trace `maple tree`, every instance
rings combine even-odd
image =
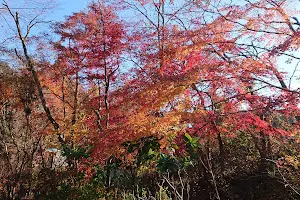
[[[97,127],[101,131],[108,128],[110,119],[110,94],[118,73],[119,68],[121,61],[120,56],[124,47],[124,42],[122,41],[124,33],[123,26],[121,22],[113,12],[111,7],[96,3],[90,5],[86,12],[76,13],[67,19],[66,22],[56,25],[56,33],[60,35],[60,40],[54,43],[54,47],[58,54],[57,60],[55,64],[55,68],[60,75],[56,74],[56,78],[62,78],[61,88],[65,88],[65,80],[69,80],[74,82],[74,90],[73,99],[70,99],[72,106],[72,113],[71,126],[75,125],[77,118],[77,112],[81,110],[79,106],[83,104],[82,109],[87,109],[90,117],[94,117],[97,122]],[[81,87],[82,92],[88,92],[79,99],[79,91],[81,85],[87,85],[88,91]],[[68,98],[63,89],[61,96]],[[85,102],[91,102],[90,104]]]
[[[254,3],[250,2],[243,6],[237,5],[230,5],[216,8],[212,2],[205,5],[192,4],[188,2],[186,6],[192,12],[197,9],[204,13],[199,18],[195,17],[190,21],[185,22],[184,26],[192,26],[196,28],[188,31],[185,27],[181,30],[174,20],[167,25],[161,23],[182,17],[180,11],[165,16],[163,9],[165,2],[161,2],[153,4],[158,14],[157,24],[133,3],[124,2],[139,12],[148,20],[153,29],[143,38],[140,32],[132,33],[139,35],[136,40],[137,47],[133,52],[144,65],[144,67],[131,70],[139,77],[130,81],[122,92],[128,96],[125,104],[135,108],[128,116],[128,134],[134,133],[133,138],[138,138],[144,134],[166,136],[167,132],[174,132],[174,127],[179,126],[182,132],[184,126],[190,130],[197,132],[201,124],[207,127],[206,134],[211,135],[217,134],[219,139],[221,133],[234,132],[238,130],[252,132],[258,132],[263,131],[267,134],[287,134],[284,130],[276,129],[271,125],[267,123],[263,116],[270,112],[276,117],[276,113],[293,112],[297,116],[298,91],[288,89],[283,79],[283,75],[276,69],[276,63],[274,55],[275,50],[278,54],[284,53],[281,47],[298,34],[295,28],[286,20],[285,1],[280,4],[264,2]],[[268,43],[284,41],[282,45],[269,48],[253,45],[262,38],[271,38]],[[260,19],[268,19],[273,16],[277,12],[276,18],[280,18],[283,25],[275,27],[271,26],[272,22]],[[278,95],[266,96],[257,94],[261,89],[277,89]],[[257,18],[253,16],[253,10],[263,10],[266,17],[262,14]],[[136,2],[145,9],[150,2]],[[205,14],[212,15],[213,20],[207,23]],[[280,86],[276,86],[272,81],[264,79],[278,79]],[[152,37],[157,38],[150,42],[145,40]],[[287,98],[289,102],[282,102],[282,98]],[[239,22],[239,18],[247,21],[244,23]],[[272,122],[272,116],[268,116],[268,121]],[[259,53],[256,48],[265,50]],[[242,111],[241,105],[248,108]],[[242,44],[238,41],[244,41],[249,43]],[[268,27],[260,31],[261,26]],[[251,52],[251,48],[255,50],[257,54]],[[170,20],[163,19],[170,15]],[[253,29],[252,24],[257,24]],[[258,127],[252,130],[252,126]],[[141,32],[145,32],[143,28]]]
[[[281,59],[288,59],[287,63],[300,60],[297,56],[299,45],[300,24],[296,15],[299,11],[295,6],[297,2],[283,0],[235,1],[166,1],[113,0],[90,3],[86,10],[75,13],[54,25],[53,32],[58,37],[47,42],[33,38],[41,46],[45,45],[52,54],[51,60],[47,61],[30,53],[30,30],[35,24],[32,20],[24,30],[21,17],[5,3],[4,7],[13,21],[17,33],[16,37],[21,46],[12,51],[10,45],[3,51],[9,56],[16,56],[20,64],[20,78],[14,86],[10,73],[18,73],[7,67],[1,86],[1,102],[11,98],[15,103],[12,107],[18,110],[23,110],[25,117],[14,115],[29,128],[25,134],[32,133],[31,143],[38,144],[42,142],[44,154],[47,148],[59,149],[65,157],[66,170],[74,187],[81,187],[80,179],[76,176],[80,171],[88,181],[98,176],[101,167],[103,183],[108,194],[112,187],[134,190],[139,178],[152,173],[157,169],[162,180],[172,188],[177,199],[189,198],[189,183],[196,182],[203,178],[212,189],[216,199],[221,199],[222,191],[225,187],[220,180],[226,181],[226,177],[235,176],[241,168],[236,165],[236,157],[245,159],[245,163],[256,163],[257,171],[263,174],[270,170],[270,164],[275,163],[279,170],[283,165],[298,168],[298,158],[296,153],[287,153],[284,146],[291,141],[296,145],[289,145],[289,149],[297,149],[299,133],[299,88],[291,87],[292,76],[289,83],[285,73],[281,71]],[[127,174],[130,183],[124,184],[112,177],[119,173]],[[194,163],[192,173],[187,175],[190,179],[182,181],[182,170]],[[251,155],[256,158],[249,162],[246,150],[237,150],[245,146],[258,154]],[[6,151],[6,155],[16,154],[21,158],[23,154],[19,151],[13,153]],[[290,189],[298,194],[296,189],[283,177]],[[34,161],[37,149],[30,149],[33,153],[30,159]],[[23,82],[30,82],[34,87],[25,87]],[[39,131],[40,126],[46,123],[45,128]],[[179,186],[173,179],[181,180]],[[166,177],[165,173],[174,173],[170,176]],[[6,109],[4,102],[0,108]],[[191,176],[193,172],[199,180]],[[285,160],[272,160],[281,157]],[[124,16],[126,13],[136,17]],[[41,119],[47,117],[47,123]],[[9,132],[0,130],[9,136]],[[4,113],[2,121],[6,119]]]

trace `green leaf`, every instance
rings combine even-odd
[[[150,148],[148,154],[148,156],[154,155],[156,153],[151,149],[153,148]]]
[[[187,133],[185,133],[185,138],[189,140],[187,141],[192,141],[192,137]]]

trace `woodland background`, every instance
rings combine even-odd
[[[57,3],[51,0],[35,0],[25,1],[3,0],[0,9],[1,24],[0,61],[0,199],[6,200],[25,199],[81,199],[86,200],[107,199],[148,200],[189,199],[256,199],[300,199],[300,140],[299,136],[300,115],[299,110],[300,90],[298,65],[300,61],[300,2],[296,0],[115,0],[91,1],[87,7],[78,12],[66,17],[64,21],[48,21],[47,14],[54,13]]]

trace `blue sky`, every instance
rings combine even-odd
[[[92,0],[53,0],[57,2],[57,7],[49,13],[47,14],[46,19],[46,20],[57,21],[62,21],[64,20],[66,16],[72,15],[72,13],[77,12],[78,12],[85,9]],[[298,62],[294,61],[290,64],[286,64],[285,62],[287,58],[283,56],[278,63],[278,67],[280,71],[284,71],[288,72],[287,77],[287,79],[291,76],[297,63]],[[12,6],[23,7],[21,6],[27,7],[26,3],[28,3],[28,0],[5,0]],[[300,87],[300,83],[299,79],[294,78],[292,81],[292,85],[291,86],[295,89]],[[134,15],[134,13],[130,13],[126,12],[128,13],[119,13],[123,17],[127,18],[134,19],[132,15]],[[299,77],[300,73],[300,67],[299,65],[297,72],[294,74]],[[42,27],[39,27],[33,31],[37,31],[37,32],[41,31]],[[6,36],[6,33],[2,31],[0,34]],[[300,52],[299,52],[295,55],[300,56]],[[296,16],[300,18],[299,14]],[[53,1],[51,0],[44,0],[47,1]],[[46,30],[47,31],[50,29]]]
[[[78,12],[86,8],[89,2],[91,2],[91,0],[57,0],[58,5],[56,9],[46,17],[50,20],[60,21],[64,20],[64,17],[70,15],[75,12]]]

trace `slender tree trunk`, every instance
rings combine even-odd
[[[106,35],[107,37],[105,24],[104,17],[102,11],[102,5],[100,1],[97,2],[99,2],[99,6],[101,6],[100,11],[101,20],[102,26],[103,44],[103,50],[104,54],[103,58],[104,66],[104,79],[105,84],[104,99],[105,108],[106,112],[105,127],[108,128],[109,126],[109,120],[110,116],[109,109],[109,94],[110,82],[110,78],[111,74],[109,74],[109,72],[107,62],[107,52]]]
[[[31,73],[38,91],[38,95],[41,101],[42,106],[47,117],[53,126],[54,129],[57,133],[59,142],[63,145],[64,141],[59,132],[59,125],[53,117],[53,116],[46,102],[40,81],[38,77],[38,75],[34,68],[34,64],[28,52],[25,40],[25,38],[22,34],[21,28],[19,20],[19,15],[17,11],[14,15],[11,10],[7,4],[4,4],[10,14],[13,18],[17,29],[18,37],[21,43],[26,62],[27,68]],[[29,34],[28,32],[26,35]]]
[[[71,125],[74,126],[76,123],[77,119],[77,115],[78,99],[78,95],[79,79],[79,73],[78,71],[76,72],[75,83],[74,100],[73,105],[73,109]],[[73,148],[74,144],[74,127],[72,127],[71,134],[71,145]]]
[[[219,156],[220,160],[221,172],[223,173],[225,170],[225,155],[224,146],[220,132],[219,132],[217,136],[219,147]]]
[[[65,99],[65,91],[63,90],[65,90],[64,86],[65,82],[65,76],[63,76],[62,79],[62,83],[61,90],[62,94],[63,108],[63,118],[65,122],[66,114]]]

